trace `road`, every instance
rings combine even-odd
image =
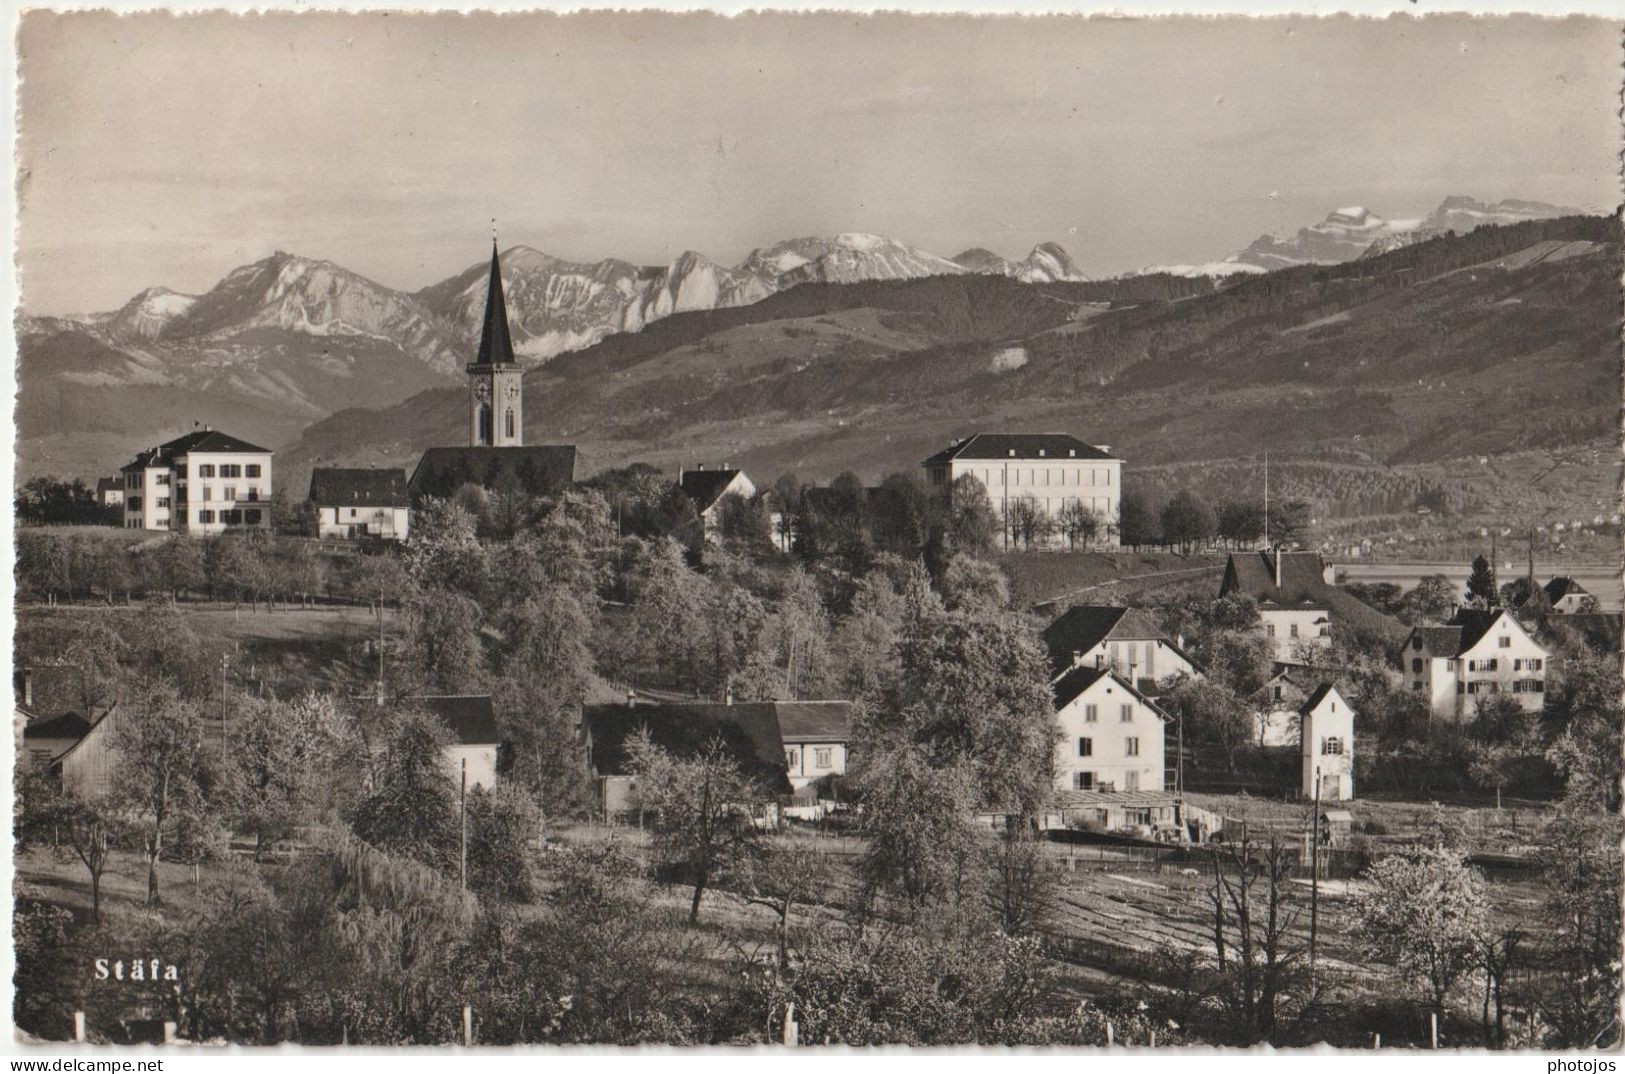
[[[1464,588],[1471,567],[1458,563],[1405,563],[1346,562],[1334,564],[1336,583],[1391,583],[1409,589],[1426,575],[1443,574]],[[1582,586],[1597,598],[1601,610],[1618,612],[1625,603],[1625,589],[1622,585],[1620,568],[1594,565],[1542,568],[1537,561],[1537,578],[1544,581],[1553,574],[1566,574],[1577,579]],[[1527,572],[1526,564],[1503,560],[1497,567],[1497,578],[1503,584]]]

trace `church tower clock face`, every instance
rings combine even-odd
[[[474,382],[474,395],[479,402],[487,403],[491,402],[492,392],[490,380],[483,378],[477,378]]]

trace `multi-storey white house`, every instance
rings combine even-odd
[[[1407,636],[1401,653],[1403,678],[1412,690],[1424,694],[1433,715],[1463,721],[1473,719],[1478,701],[1497,694],[1510,694],[1526,711],[1538,711],[1543,707],[1549,654],[1503,609],[1460,609],[1446,626],[1418,626]]]
[[[1058,520],[1068,502],[1079,502],[1097,516],[1102,525],[1093,542],[1098,545],[1117,546],[1123,462],[1102,445],[1090,445],[1068,434],[1028,434],[978,433],[959,441],[922,462],[929,485],[945,494],[956,479],[969,474],[981,482],[1003,524],[1005,548],[1017,543],[1009,522],[1014,507],[1027,499],[1052,520]],[[1068,539],[1058,531],[1048,536],[1047,545],[1065,548]]]
[[[1108,606],[1074,605],[1053,620],[1040,636],[1050,655],[1052,676],[1059,677],[1074,667],[1108,667],[1151,697],[1156,695],[1157,684],[1179,675],[1201,679],[1202,671],[1180,646],[1163,632],[1150,615],[1139,609]]]
[[[272,452],[206,427],[140,453],[120,470],[124,481],[124,522],[125,528],[210,533],[243,528],[269,528],[271,524]]]
[[[1300,750],[1302,761],[1302,792],[1305,798],[1315,798],[1317,782],[1321,801],[1344,801],[1354,798],[1354,713],[1332,684],[1322,684],[1304,702],[1300,709]]]
[[[368,537],[403,541],[408,537],[410,496],[405,473],[402,469],[317,468],[312,471],[309,500],[316,509],[318,536],[343,538]]]
[[[1155,704],[1110,667],[1075,667],[1057,679],[1053,687],[1061,737],[1056,752],[1055,780],[1057,790],[1134,792],[1161,791],[1165,788],[1165,732],[1168,719]]]

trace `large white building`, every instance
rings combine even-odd
[[[1402,648],[1403,678],[1411,689],[1424,695],[1434,716],[1453,718],[1459,722],[1470,721],[1475,715],[1478,702],[1496,694],[1510,694],[1526,711],[1538,711],[1543,707],[1549,655],[1511,615],[1500,609],[1461,609],[1446,626],[1418,626],[1411,631]]]
[[[945,494],[954,481],[965,475],[974,476],[986,489],[995,511],[1003,523],[1005,548],[1016,547],[1021,541],[1010,525],[1011,513],[1023,501],[1030,501],[1054,522],[1069,502],[1079,502],[1098,517],[1102,525],[1092,544],[1114,546],[1118,544],[1123,460],[1113,456],[1105,446],[1088,444],[1068,434],[1026,434],[978,433],[959,441],[922,462],[929,485]],[[1067,547],[1067,537],[1057,529],[1044,541],[1048,547]]]
[[[124,486],[124,528],[209,533],[248,528],[271,527],[272,452],[206,427],[140,453],[121,469]]]

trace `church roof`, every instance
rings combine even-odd
[[[504,292],[501,277],[500,260],[494,239],[493,244],[485,312],[476,364],[514,364],[515,360],[506,310]]]
[[[534,496],[555,496],[573,483],[576,452],[574,445],[551,445],[498,447],[439,447],[426,450],[410,479],[409,486],[414,501],[429,497],[450,497],[464,484],[473,484],[494,491],[522,492]]]

